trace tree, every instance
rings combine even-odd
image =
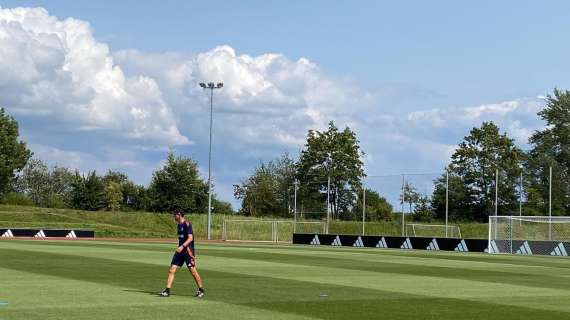
[[[241,212],[246,215],[255,216],[288,216],[291,214],[292,202],[292,198],[294,190],[295,170],[295,164],[288,154],[283,154],[280,158],[266,162],[262,162],[259,166],[254,169],[252,175],[245,179],[238,185],[234,185],[234,195],[237,199],[242,201],[242,208]]]
[[[548,211],[549,199],[549,167],[553,167],[552,196],[552,206],[553,214],[566,215],[570,213],[570,170],[570,92],[555,89],[553,95],[549,95],[546,100],[546,106],[538,114],[546,123],[545,129],[535,132],[530,139],[531,146],[525,166],[527,170],[526,177],[525,191],[528,209],[544,214]]]
[[[150,184],[148,192],[151,210],[159,212],[171,212],[175,210],[182,210],[186,212],[206,212],[208,204],[208,190],[207,185],[199,176],[198,165],[193,159],[176,156],[171,152],[169,152],[166,160],[166,164],[160,169],[154,172],[152,180]]]
[[[516,182],[521,170],[520,165],[523,158],[523,153],[506,134],[500,134],[498,126],[491,122],[484,122],[480,128],[473,128],[460,144],[452,156],[451,164],[447,167],[450,175],[450,199],[452,195],[455,201],[449,201],[450,215],[469,220],[473,219],[482,220],[494,212],[495,192],[495,173],[498,169],[500,182],[498,187],[500,212],[508,213],[518,205],[518,196],[516,186]],[[435,208],[438,217],[443,217],[445,205],[445,174],[436,182],[432,206]]]
[[[106,205],[105,186],[101,178],[97,175],[95,171],[89,173],[85,176],[80,175],[77,170],[72,184],[71,197],[71,203],[72,207],[77,209],[95,211],[103,209]]]
[[[361,157],[365,154],[360,149],[356,134],[347,127],[340,132],[331,120],[326,131],[309,130],[304,150],[302,150],[297,168],[297,178],[299,182],[299,192],[302,209],[317,212],[326,212],[329,205],[334,219],[344,214],[349,214],[357,199],[357,191],[362,189],[361,179],[365,176]],[[329,195],[329,203],[326,203],[327,191]],[[331,189],[327,190],[329,177]]]
[[[44,162],[38,159],[30,159],[20,174],[16,178],[15,187],[16,191],[25,194],[37,206],[43,207],[64,208],[69,201],[69,193],[71,189],[73,180],[73,174],[68,168],[54,166],[51,170]]]
[[[11,185],[16,173],[20,171],[25,166],[27,162],[32,156],[32,152],[28,150],[24,142],[18,140],[19,136],[19,130],[17,122],[12,117],[7,114],[3,108],[0,108],[0,199],[11,189]]]
[[[366,195],[364,200],[366,205],[366,212],[365,217],[367,221],[392,220],[393,206],[383,197],[376,191],[371,189],[366,189]],[[352,220],[357,220],[362,217],[362,202],[363,198],[361,196],[358,202],[357,200],[356,206],[353,209]]]
[[[403,198],[401,194],[400,197],[400,204],[408,204],[410,213],[414,211],[413,209],[415,204],[416,204],[420,201],[422,197],[421,196],[417,191],[417,190],[410,182],[406,181],[404,185],[403,192]]]
[[[415,204],[412,218],[414,221],[425,222],[430,222],[434,217],[433,209],[432,209],[429,197],[419,196]]]
[[[107,209],[114,212],[120,209],[123,198],[122,186],[118,182],[111,181],[106,184],[105,189],[105,195],[106,199]]]

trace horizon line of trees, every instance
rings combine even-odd
[[[570,92],[555,89],[538,115],[545,123],[544,129],[534,132],[529,140],[530,150],[523,150],[492,121],[484,122],[478,127],[472,128],[459,144],[441,176],[434,181],[433,195],[421,195],[412,184],[406,183],[399,202],[408,207],[414,220],[425,221],[443,218],[445,213],[446,175],[449,174],[449,213],[452,220],[483,221],[494,212],[496,190],[498,194],[499,215],[517,212],[520,198],[524,201],[525,215],[544,214],[551,204],[555,215],[570,215]],[[363,160],[365,153],[361,150],[356,133],[347,126],[342,131],[331,121],[325,131],[309,130],[304,147],[296,160],[287,153],[273,160],[261,162],[250,175],[234,186],[234,195],[242,204],[239,213],[250,216],[292,217],[296,208],[301,218],[323,219],[329,212],[332,219],[360,220],[365,208],[367,220],[391,220],[395,212],[393,207],[379,191],[367,188],[363,191],[363,181],[366,177]],[[94,170],[84,174],[61,167],[48,168],[41,160],[33,159],[24,142],[18,140],[18,124],[0,108],[0,199],[27,202],[38,206],[74,208],[88,210],[142,210],[165,212],[180,209],[189,212],[207,212],[207,185],[199,175],[197,165],[193,159],[177,156],[170,152],[165,165],[153,173],[152,181],[148,187],[135,184],[124,173],[109,171],[100,177]],[[233,212],[230,204],[213,197],[213,212]],[[553,168],[557,179],[552,181],[552,204],[549,203],[549,168]],[[517,183],[521,173],[524,177],[524,185],[521,192]],[[495,172],[499,173],[499,185],[495,184]],[[362,193],[366,192],[366,200],[363,204]]]
[[[0,107],[0,203],[16,204],[52,208],[67,208],[94,211],[102,210],[115,211],[136,211],[169,212],[180,210],[190,213],[207,213],[208,193],[207,182],[200,177],[197,162],[190,158],[175,155],[172,151],[168,153],[165,164],[154,172],[148,187],[133,182],[126,174],[119,171],[109,170],[103,175],[98,175],[96,171],[81,172],[61,166],[48,167],[44,161],[33,157],[33,153],[27,147],[25,142],[19,140],[18,124],[14,118],[8,115],[4,109]],[[212,201],[212,212],[217,213],[234,213],[231,204],[220,200],[213,194]]]

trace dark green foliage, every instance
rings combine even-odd
[[[552,211],[554,215],[570,215],[570,167],[570,92],[555,89],[553,95],[547,96],[546,105],[538,114],[546,123],[546,128],[534,133],[530,139],[531,147],[525,166],[527,170],[525,177],[525,194],[528,200],[525,209],[537,213],[544,214],[548,212],[549,198],[549,167],[553,167],[552,196]]]
[[[153,177],[148,191],[150,210],[160,212],[171,212],[175,210],[182,210],[186,212],[207,212],[208,200],[208,185],[200,178],[197,164],[193,159],[176,156],[171,151],[168,155],[165,166],[154,172]]]
[[[495,172],[499,171],[499,214],[509,214],[518,206],[517,179],[521,171],[520,166],[523,157],[523,153],[506,134],[501,134],[498,127],[493,122],[484,122],[480,128],[473,128],[468,136],[466,136],[452,156],[452,160],[448,168],[450,175],[450,195],[449,208],[450,216],[468,220],[485,220],[490,214],[494,214],[495,194]],[[436,183],[432,204],[438,217],[443,217],[445,213],[445,174]]]
[[[356,204],[357,192],[362,189],[361,179],[365,176],[361,158],[364,154],[360,149],[356,134],[347,127],[343,131],[339,131],[332,121],[327,130],[322,132],[313,130],[309,131],[306,144],[301,153],[297,168],[297,178],[299,182],[299,201],[302,212],[311,212],[306,216],[321,217],[327,210],[327,195],[328,181],[330,177],[330,207],[333,218],[340,218],[344,215],[350,215],[352,207]]]
[[[370,221],[391,220],[392,218],[393,207],[384,197],[380,196],[378,192],[370,189],[366,189],[365,204],[366,202],[366,213],[365,217],[366,221]],[[350,220],[361,220],[363,211],[362,204],[363,197],[360,194],[360,197],[352,211],[352,215],[350,215]]]
[[[238,199],[242,201],[242,206],[241,213],[251,216],[281,216],[285,217],[290,216],[293,206],[295,171],[295,163],[286,153],[279,158],[275,160],[262,163],[254,170],[252,175],[246,179],[239,185],[234,185],[234,196]]]
[[[94,171],[88,173],[87,177],[80,175],[77,171],[72,185],[71,196],[71,206],[74,208],[84,210],[95,211],[100,210],[106,207],[105,190],[105,185],[102,179]]]
[[[16,173],[20,171],[25,166],[27,162],[32,156],[32,152],[28,150],[25,143],[19,140],[19,131],[18,124],[12,117],[7,114],[3,108],[0,108],[0,200],[7,192],[11,191],[11,185]]]

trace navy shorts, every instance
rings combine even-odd
[[[195,260],[193,256],[189,254],[190,249],[188,249],[180,253],[176,252],[175,252],[172,258],[171,265],[175,265],[179,267],[182,267],[185,263],[189,268],[191,267],[195,267]]]

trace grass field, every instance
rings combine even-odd
[[[190,275],[184,269],[179,272],[170,298],[161,298],[155,295],[163,288],[168,266],[174,245],[166,243],[103,242],[98,241],[40,241],[0,240],[0,320],[33,319],[175,319],[188,318],[213,319],[494,319],[570,319],[570,259],[553,257],[493,256],[478,254],[298,246],[197,244],[198,266],[205,281],[206,297],[202,299],[193,298],[194,288]]]

